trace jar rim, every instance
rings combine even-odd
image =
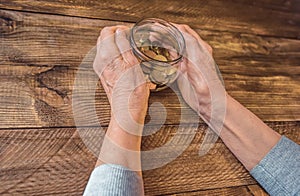
[[[134,52],[137,53],[135,52],[141,53],[136,55],[141,56],[145,56],[151,60],[151,61],[155,61],[163,63],[176,63],[180,61],[183,57],[183,53],[185,49],[185,40],[182,34],[179,30],[178,28],[177,28],[171,23],[162,19],[158,18],[144,18],[133,24],[135,25],[131,28],[130,35],[130,40],[134,46]],[[154,23],[159,23],[165,26],[169,27],[177,33],[182,41],[182,43],[177,45],[179,45],[179,52],[178,50],[179,57],[173,60],[164,61],[158,60],[155,59],[140,51],[134,39],[134,31],[138,26],[140,24],[143,22],[148,22],[146,21]]]

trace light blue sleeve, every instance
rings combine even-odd
[[[122,166],[118,165],[109,164],[105,164],[95,168],[91,175],[85,190],[84,192],[84,196],[140,196],[144,195],[143,184],[142,178],[135,172],[128,169]]]
[[[300,196],[300,146],[284,136],[282,136],[280,140],[271,150],[260,162],[260,163],[253,168],[250,173],[264,188],[270,195],[275,196]]]

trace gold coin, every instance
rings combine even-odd
[[[167,58],[165,56],[161,55],[157,55],[153,58],[156,60],[166,62],[167,60]]]
[[[168,50],[166,49],[165,48],[162,54],[163,55],[168,59],[170,59],[170,54]]]
[[[148,50],[144,52],[145,55],[151,58],[156,59],[154,58],[158,55],[154,54],[156,53],[151,50]]]

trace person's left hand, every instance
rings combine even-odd
[[[146,82],[138,60],[134,55],[131,49],[129,41],[129,28],[125,26],[114,26],[103,28],[97,42],[97,51],[93,66],[95,71],[99,77],[110,103],[112,111],[112,117],[120,123],[121,123],[121,127],[127,130],[136,127],[134,121],[138,124],[143,124],[145,116],[147,111],[149,94],[150,93],[149,86]]]

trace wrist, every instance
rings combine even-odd
[[[229,95],[225,90],[221,91],[217,94],[215,92],[214,97],[210,96],[198,96],[199,103],[198,114],[206,123],[211,122],[217,124],[225,122],[224,121],[227,109],[229,106],[228,100],[233,98]],[[214,126],[214,124],[209,125]]]
[[[111,117],[109,125],[108,130],[116,132],[123,132],[129,134],[129,135],[138,136],[140,137],[142,134],[143,129],[144,125],[144,119],[145,117],[141,115],[137,117],[138,116],[132,117],[127,117],[124,119],[118,119],[118,117],[113,115],[111,115]]]
[[[122,165],[136,171],[139,170],[140,157],[141,135],[142,131],[136,131],[136,134],[129,133],[129,132],[121,128],[116,120],[112,117],[102,145],[100,154],[97,162],[96,167],[102,164],[106,163]]]
[[[228,96],[227,107],[223,130],[220,134],[221,139],[223,140],[226,145],[235,155],[249,171],[263,158],[280,139],[280,135],[269,127],[254,114],[229,95]],[[259,149],[259,151],[256,150]]]

